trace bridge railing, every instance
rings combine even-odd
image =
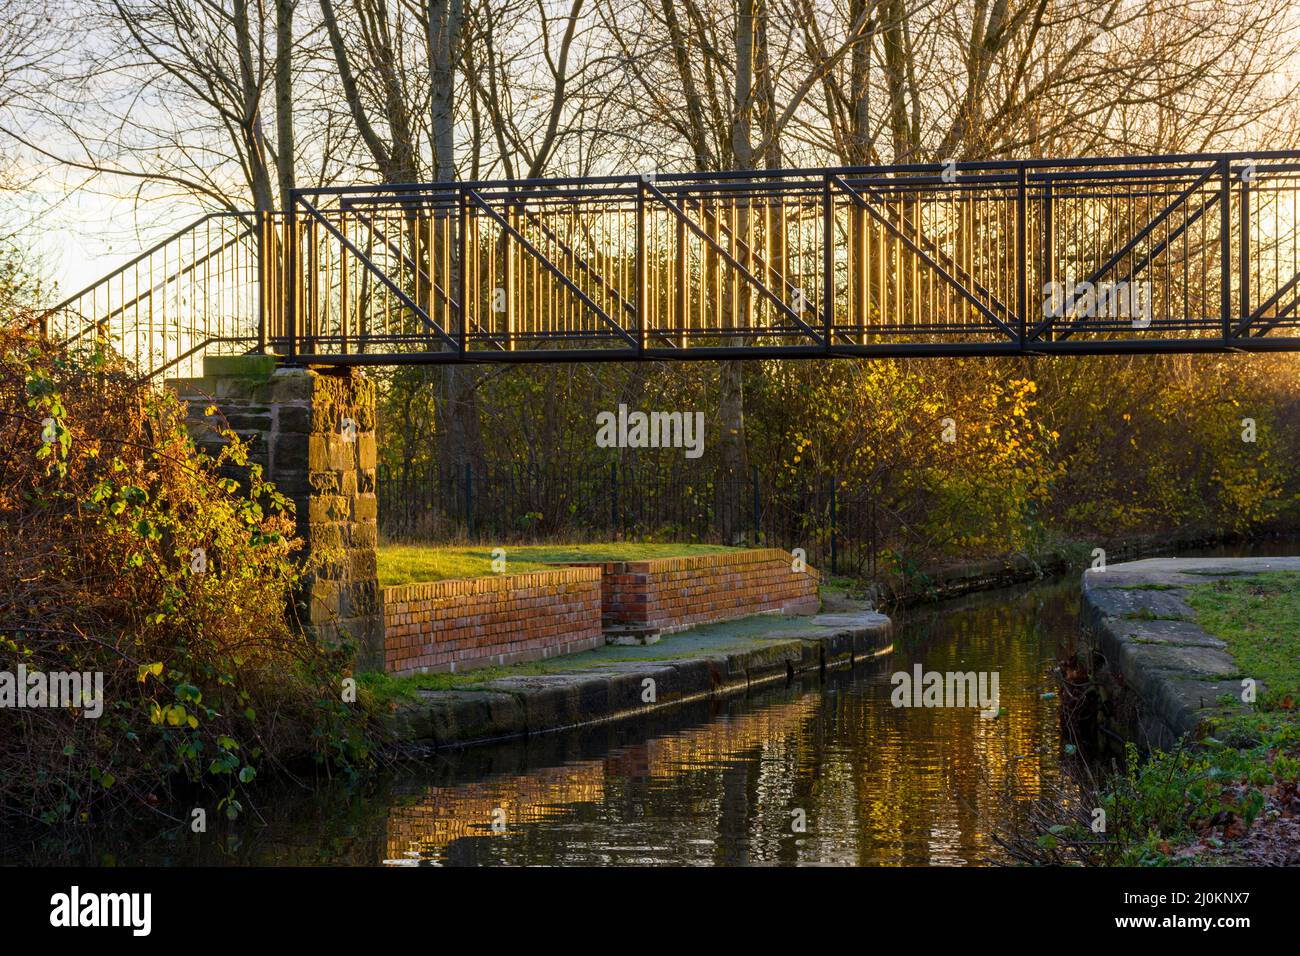
[[[290,319],[300,354],[363,361],[744,357],[767,354],[915,354],[1283,348],[1298,319],[1300,153],[1261,153],[1038,161],[343,188],[299,193],[293,217],[309,231],[306,310]]]
[[[284,266],[276,252],[282,244],[282,215],[247,213],[208,213],[165,238],[95,282],[45,311],[40,320],[46,335],[74,346],[104,343],[122,355],[141,373],[152,376],[182,377],[200,374],[203,354],[235,354],[268,347],[269,339],[276,336],[274,320],[284,308],[267,300],[275,295]]]
[[[1233,153],[1143,157],[346,187],[298,191],[284,213],[205,217],[50,312],[67,337],[107,333],[145,372],[173,374],[207,351],[269,349],[305,362],[380,364],[411,362],[714,358],[778,356],[995,354],[1295,348],[1300,286],[1300,153]]]

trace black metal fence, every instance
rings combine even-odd
[[[753,470],[746,476],[693,476],[678,470],[665,472],[629,463],[612,462],[587,472],[500,467],[442,475],[434,464],[378,469],[379,529],[388,540],[414,542],[465,540],[488,543],[626,539],[749,544],[803,550],[810,565],[830,572],[874,576],[883,540],[893,524],[876,506],[876,498],[866,489],[850,489],[833,475],[791,482]]]

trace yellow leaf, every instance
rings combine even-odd
[[[138,666],[138,681],[143,684],[149,675],[158,676],[162,675],[163,665],[160,661],[148,664]]]

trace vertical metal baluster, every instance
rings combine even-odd
[[[1027,246],[1027,166],[1022,162],[1017,165],[1016,234],[1016,276],[1017,326],[1018,344],[1021,349],[1025,348],[1028,305],[1028,288],[1029,276]]]
[[[291,190],[285,225],[283,280],[284,284],[283,295],[285,306],[286,333],[288,341],[288,354],[291,359],[299,353],[297,295],[299,269],[297,259],[297,200],[299,193],[295,190]]]
[[[690,260],[689,256],[690,248],[686,244],[686,223],[679,219],[677,223],[677,283],[675,290],[677,301],[677,348],[686,349],[686,330],[690,325],[690,317],[688,313],[690,306],[690,295],[689,276]]]
[[[1043,190],[1043,262],[1042,277],[1044,288],[1055,281],[1054,206],[1054,182],[1049,178],[1044,181]],[[1051,341],[1053,328],[1048,324],[1044,330],[1043,336],[1046,341]]]
[[[1251,312],[1251,292],[1250,281],[1251,271],[1249,257],[1249,239],[1251,227],[1251,194],[1249,181],[1243,174],[1241,181],[1239,218],[1240,216],[1239,257],[1240,285],[1239,296],[1240,322],[1248,322]]]
[[[470,217],[468,191],[464,186],[458,190],[459,200],[459,227],[458,231],[459,269],[459,296],[461,304],[461,320],[458,332],[458,347],[461,355],[465,356],[468,351],[468,332],[470,320],[470,280],[468,264],[469,248],[469,237],[468,233]]]
[[[1225,345],[1231,337],[1231,271],[1230,200],[1231,194],[1230,171],[1230,161],[1227,156],[1220,158],[1220,255],[1221,261],[1220,280],[1221,286],[1220,291],[1221,335]]]
[[[822,200],[822,261],[823,283],[822,300],[823,322],[823,347],[828,351],[832,348],[835,301],[834,263],[834,215],[830,174],[823,177]]]

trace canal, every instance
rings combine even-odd
[[[1063,741],[1055,666],[1077,638],[1078,574],[1062,578],[992,591],[896,614],[894,650],[880,659],[718,701],[701,701],[640,720],[610,723],[518,742],[430,756],[357,792],[341,784],[283,793],[234,824],[217,823],[201,836],[184,829],[110,836],[63,861],[83,863],[361,865],[693,864],[704,865],[972,865],[1001,860],[996,833],[1017,828],[1045,793],[1072,795],[1063,764],[1079,759]],[[1000,714],[988,720],[975,708],[893,706],[891,675],[918,665],[927,671],[997,672]],[[1199,553],[1295,553],[1296,541]]]

